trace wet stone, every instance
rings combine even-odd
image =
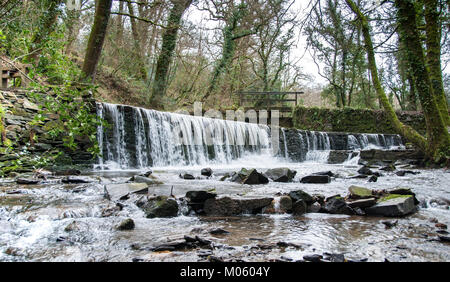
[[[299,181],[302,183],[321,184],[329,183],[331,182],[331,178],[327,175],[310,175],[304,177]]]
[[[117,227],[118,230],[130,230],[134,229],[135,225],[134,221],[130,218],[123,220]]]
[[[201,170],[201,175],[209,177],[213,174],[213,172],[211,168],[204,168],[202,169]]]

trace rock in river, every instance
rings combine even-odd
[[[217,199],[213,198],[206,200],[204,204],[204,212],[209,216],[226,216],[237,215],[245,213],[249,213],[254,214],[261,213],[263,208],[269,206],[274,198],[245,198],[233,199],[229,197],[223,197]]]
[[[377,204],[369,208],[365,209],[366,213],[370,215],[389,216],[389,217],[404,216],[410,214],[414,212],[416,208],[414,204],[414,200],[412,195],[404,195],[392,194],[380,199]]]
[[[233,182],[237,182],[243,184],[253,185],[258,184],[267,184],[269,181],[267,177],[260,173],[255,169],[248,169],[242,168],[241,170],[233,175],[232,180]]]
[[[299,181],[302,183],[329,183],[331,182],[331,178],[327,175],[309,175],[304,177]]]
[[[372,190],[364,187],[361,187],[353,185],[348,188],[349,192],[349,194],[348,198],[355,199],[360,199],[371,198],[373,197],[373,193]]]
[[[134,229],[135,225],[134,221],[130,218],[128,218],[124,220],[117,226],[118,231],[119,230],[130,230]]]
[[[105,199],[106,198],[115,201],[126,198],[129,194],[134,193],[140,194],[149,192],[148,191],[148,184],[144,183],[125,183],[121,184],[109,184],[104,186]]]
[[[299,200],[302,200],[308,205],[312,204],[315,201],[313,197],[307,193],[301,190],[297,190],[295,191],[291,191],[289,194],[289,195],[292,199],[294,203],[295,202]]]
[[[208,177],[212,175],[213,172],[211,168],[205,168],[201,169],[201,175],[206,176]]]
[[[328,213],[335,214],[346,214],[350,215],[353,214],[353,210],[349,207],[342,197],[336,196],[329,198],[326,201],[324,207],[323,205],[323,210]]]
[[[148,200],[145,204],[140,207],[145,213],[147,218],[162,217],[173,217],[177,216],[178,212],[178,204],[176,200],[172,198],[165,196],[159,196],[153,197],[148,199]]]
[[[275,169],[270,169],[265,172],[264,175],[271,179],[275,182],[291,182],[295,176],[297,172],[293,171],[288,168],[273,168]]]

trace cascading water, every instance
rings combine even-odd
[[[98,127],[98,142],[103,150],[103,154],[99,161],[100,169],[107,168],[123,169],[130,168],[142,168],[152,166],[169,166],[198,165],[210,163],[225,163],[243,156],[248,153],[268,154],[271,147],[269,127],[265,125],[199,117],[158,111],[116,104],[101,103],[97,105],[97,114],[112,126],[106,128]]]
[[[137,169],[149,167],[185,166],[215,164],[225,164],[245,156],[265,156],[269,158],[280,157],[287,161],[302,161],[326,163],[331,150],[350,150],[403,148],[400,136],[396,135],[331,133],[315,131],[308,131],[280,128],[278,152],[272,153],[272,144],[269,126],[226,120],[209,118],[164,112],[123,105],[103,103],[97,103],[97,114],[110,125],[106,127],[99,126],[97,133],[99,145],[102,150],[102,156],[97,164],[99,169]]]

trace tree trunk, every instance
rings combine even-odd
[[[368,20],[364,14],[359,9],[352,0],[346,0],[346,2],[359,19],[361,26],[363,36],[368,59],[368,65],[371,73],[372,81],[380,102],[384,109],[388,119],[392,124],[396,131],[423,151],[426,152],[426,139],[419,134],[412,128],[400,122],[381,85],[378,74],[373,45],[370,33],[370,29]]]
[[[172,58],[176,45],[177,35],[180,25],[182,16],[192,2],[192,0],[172,0],[173,6],[170,12],[166,28],[163,34],[161,51],[158,58],[153,84],[151,97],[157,107],[163,107],[161,99],[165,96],[167,88],[167,78],[170,64],[172,63]]]
[[[450,154],[450,137],[445,123],[438,106],[440,102],[437,98],[436,90],[431,79],[432,75],[430,75],[421,43],[416,21],[416,11],[412,2],[405,0],[396,0],[395,5],[397,8],[398,27],[400,40],[403,40],[406,48],[406,55],[412,74],[416,92],[417,92],[424,114],[427,127],[428,147],[428,153],[437,162],[443,158],[447,158]],[[426,27],[427,31],[432,27]],[[426,22],[427,26],[432,23]],[[436,50],[431,51],[436,53]]]
[[[98,0],[96,3],[96,9],[95,13],[94,22],[90,34],[87,47],[83,65],[82,70],[83,72],[81,80],[90,80],[94,83],[96,70],[100,58],[104,40],[106,36],[107,28],[110,15],[111,12],[112,0]]]
[[[423,0],[425,8],[425,19],[426,23],[425,27],[426,31],[426,40],[427,52],[426,57],[429,73],[437,104],[439,110],[446,126],[450,126],[450,119],[448,113],[448,107],[443,85],[441,65],[441,46],[440,42],[441,36],[441,25],[439,20],[438,3],[440,1],[434,0]]]

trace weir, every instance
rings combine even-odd
[[[400,136],[396,135],[372,134],[360,133],[356,134],[310,131],[281,128],[278,134],[271,134],[271,128],[266,125],[164,112],[119,104],[97,103],[97,115],[107,121],[108,126],[99,126],[97,136],[102,155],[99,159],[97,169],[137,169],[151,167],[205,165],[210,164],[224,164],[248,155],[269,155],[274,158],[282,158],[286,161],[310,161],[326,163],[331,150],[359,150],[371,148],[384,149],[398,148],[403,146]]]

